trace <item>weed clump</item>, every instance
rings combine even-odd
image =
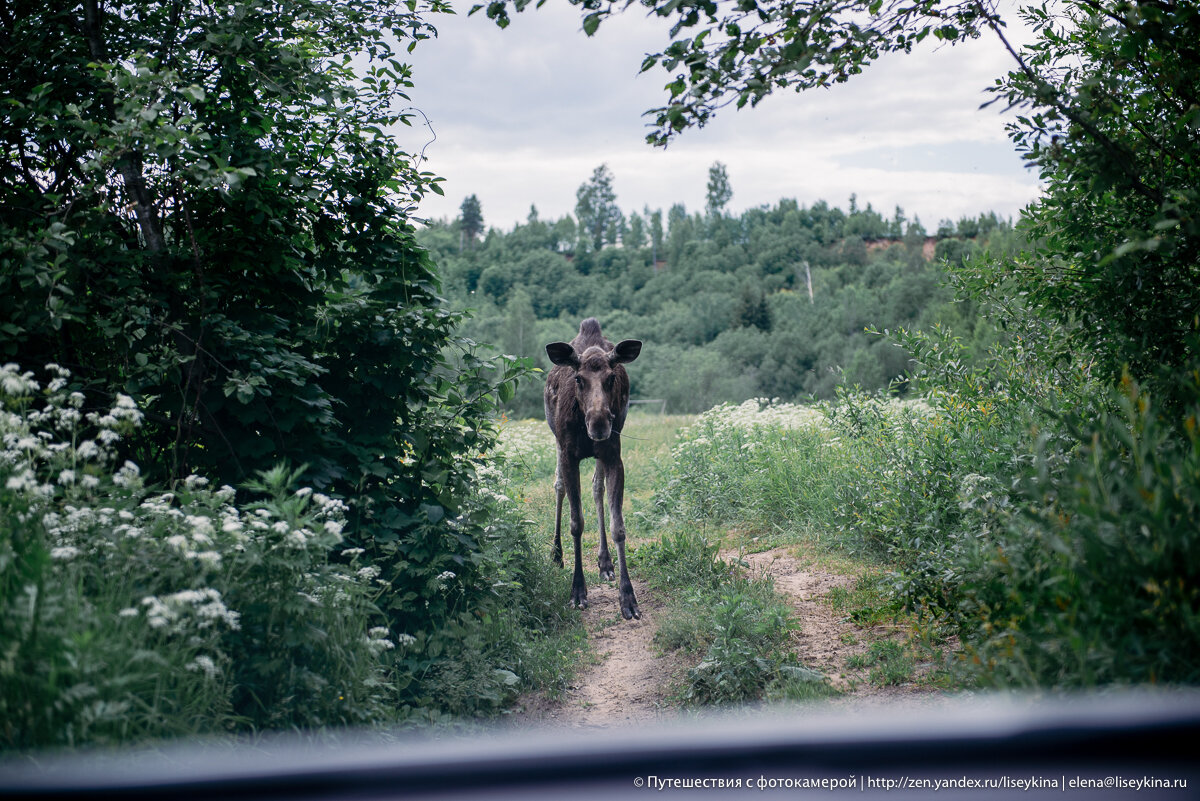
[[[805,700],[829,695],[833,692],[822,673],[800,665],[790,647],[792,634],[798,627],[788,603],[776,591],[769,577],[748,576],[719,557],[718,548],[694,531],[680,529],[636,549],[638,562],[651,584],[671,592],[677,599],[656,633],[656,642],[667,650],[683,650],[703,657],[689,672],[680,693],[682,702],[698,706],[743,703],[769,698],[775,700]]]

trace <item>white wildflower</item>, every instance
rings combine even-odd
[[[386,639],[378,639],[367,637],[364,639],[368,648],[373,654],[377,656],[388,650],[395,649],[395,644]]]
[[[177,615],[170,607],[157,597],[152,596],[144,597],[141,603],[146,607],[146,613],[148,625],[152,628],[163,628],[170,622],[176,619]]]
[[[12,362],[0,368],[0,386],[7,395],[21,397],[32,394],[37,391],[40,385],[34,380],[32,372],[18,373],[18,366]]]
[[[192,529],[193,537],[199,541],[208,541],[207,536],[215,531],[210,518],[202,516],[189,516],[185,516],[185,521]],[[202,537],[206,539],[201,540]]]
[[[79,549],[73,546],[54,547],[51,551],[51,558],[56,560],[65,561],[69,560],[79,555]]]
[[[212,658],[206,655],[201,654],[196,656],[186,667],[187,670],[194,672],[203,672],[208,678],[213,679],[218,675],[218,670]]]
[[[118,486],[130,488],[137,487],[140,483],[140,468],[133,462],[126,460],[120,469],[113,475],[113,482]]]
[[[22,473],[10,476],[6,482],[6,488],[10,490],[23,491],[36,487],[36,478],[32,472],[27,470]]]
[[[193,474],[188,476],[184,480],[184,484],[187,489],[192,490],[205,487],[209,483],[207,478]]]

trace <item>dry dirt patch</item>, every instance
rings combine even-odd
[[[791,599],[801,630],[795,636],[796,652],[802,664],[820,671],[830,679],[831,684],[844,694],[829,703],[856,706],[895,702],[935,702],[942,696],[930,687],[912,683],[882,687],[869,683],[869,668],[850,668],[847,663],[852,656],[865,653],[872,641],[888,638],[903,638],[904,632],[900,626],[860,627],[835,610],[827,597],[834,588],[852,589],[857,579],[853,576],[827,572],[792,554],[789,548],[782,547],[760,553],[742,554],[740,560],[751,571],[768,575],[773,579],[776,590]],[[734,554],[727,554],[728,561],[740,558]]]

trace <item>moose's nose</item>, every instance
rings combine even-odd
[[[605,422],[601,424],[588,426],[588,434],[591,439],[596,442],[607,440],[611,434],[611,424]]]
[[[611,436],[612,430],[612,416],[608,414],[604,414],[588,418],[586,422],[587,431],[589,438],[596,442],[600,442],[606,440]]]

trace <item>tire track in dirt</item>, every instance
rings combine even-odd
[[[669,655],[660,656],[653,640],[662,603],[645,583],[634,579],[633,583],[642,618],[626,621],[620,617],[616,582],[598,582],[588,587],[589,606],[581,614],[596,661],[583,667],[560,700],[554,702],[538,696],[524,697],[514,722],[574,728],[601,728],[626,726],[662,720],[673,716],[675,711],[666,699],[667,687],[674,672],[682,669],[679,661]]]

